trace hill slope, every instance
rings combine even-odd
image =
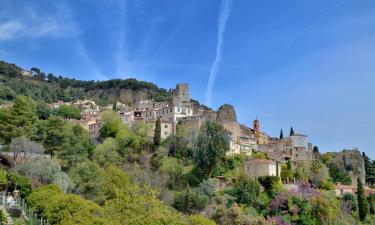
[[[117,100],[125,103],[132,104],[141,99],[151,98],[157,101],[164,101],[169,100],[170,94],[168,91],[150,82],[139,81],[131,78],[126,80],[116,79],[105,81],[85,81],[66,78],[59,76],[55,76],[52,74],[47,74],[36,68],[31,69],[33,75],[23,75],[24,70],[16,65],[0,61],[0,101],[12,101],[18,95],[25,95],[30,96],[36,99],[48,102],[53,102],[58,100],[71,101],[79,99],[90,98],[96,101],[101,105],[110,104]]]

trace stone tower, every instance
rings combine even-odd
[[[253,127],[255,134],[259,133],[260,131],[260,124],[258,119],[255,119],[253,122]]]
[[[183,103],[185,103],[190,102],[189,85],[186,83],[182,84],[177,84],[175,89],[172,90],[172,100],[173,105],[180,105]]]

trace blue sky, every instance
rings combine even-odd
[[[115,0],[39,1],[0,0],[0,59],[15,63],[25,68],[38,67],[44,71],[79,79],[98,80],[134,77],[138,79],[154,82],[163,88],[170,88],[179,82],[190,82],[192,97],[217,109],[222,103],[230,103],[235,106],[240,122],[250,125],[255,116],[261,120],[261,129],[277,137],[282,127],[287,134],[291,125],[296,132],[309,135],[309,139],[323,151],[336,151],[346,148],[358,147],[375,158],[375,1],[369,0],[269,0],[265,1],[243,0],[167,0]]]

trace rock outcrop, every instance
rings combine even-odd
[[[344,150],[340,152],[335,152],[329,153],[333,155],[332,159],[330,160],[331,162],[336,164],[340,169],[345,170],[347,171],[351,178],[352,182],[352,183],[355,187],[357,184],[357,178],[359,177],[362,181],[362,183],[365,183],[365,166],[363,157],[360,151],[355,149],[356,150]]]
[[[220,107],[217,113],[217,121],[222,123],[233,122],[237,122],[237,118],[235,110],[233,106],[229,104],[225,104],[221,106]]]

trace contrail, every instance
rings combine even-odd
[[[118,38],[118,50],[115,56],[116,57],[117,69],[117,76],[121,75],[122,77],[127,70],[128,69],[126,63],[127,65],[126,39],[126,33],[125,14],[127,14],[127,3],[125,0],[123,1],[119,1],[119,5],[120,15],[119,20],[120,24],[120,28]]]
[[[218,33],[215,58],[211,67],[208,84],[207,83],[206,96],[206,103],[209,107],[211,105],[212,97],[212,92],[218,72],[219,66],[222,56],[223,49],[222,49],[224,42],[223,38],[226,26],[226,23],[231,12],[231,8],[232,6],[233,0],[222,0],[219,18],[218,19]]]
[[[270,58],[274,57],[276,55],[284,49],[290,46],[295,42],[302,37],[309,31],[321,22],[328,16],[346,0],[338,0],[333,6],[328,9],[322,14],[318,17],[310,24],[307,26],[302,30],[293,38],[291,39],[283,46],[277,51],[270,56]]]

